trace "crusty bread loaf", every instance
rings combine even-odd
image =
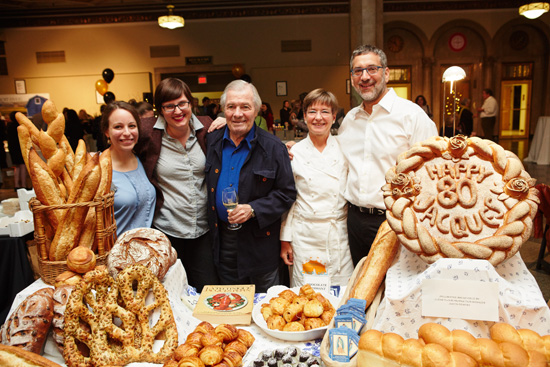
[[[32,140],[34,144],[39,145],[39,133],[40,131],[38,129],[30,119],[22,113],[21,112],[17,112],[15,116],[17,121],[20,125],[24,125],[28,130],[30,134]]]
[[[61,353],[63,352],[64,342],[64,315],[67,303],[70,295],[75,286],[74,285],[64,284],[65,285],[56,286],[55,290],[53,294],[53,307],[54,313],[52,321],[52,336],[56,343],[58,348]]]
[[[475,367],[477,364],[474,359],[460,352],[450,352],[443,347],[437,344],[427,344],[415,339],[409,339],[405,340],[400,336],[394,333],[383,333],[374,329],[370,329],[363,333],[359,341],[359,349],[357,363],[357,367],[388,366],[441,367]]]
[[[490,333],[491,339],[499,343],[508,342],[516,344],[521,346],[528,351],[536,351],[546,356],[547,363],[550,365],[550,335],[541,336],[535,331],[527,329],[515,329],[512,325],[505,323],[495,323],[490,329]]]
[[[439,344],[449,351],[461,352],[473,358],[480,366],[511,367],[527,366],[532,367],[542,367],[546,366],[546,357],[541,353],[534,351],[529,351],[516,344],[506,342],[498,343],[490,339],[480,338],[476,338],[471,334],[466,331],[458,329],[451,331],[442,325],[434,323],[426,323],[419,328],[418,337],[426,343],[434,343]]]
[[[43,357],[38,354],[28,351],[18,347],[8,346],[0,344],[0,366],[5,367],[61,367],[60,365],[47,359]]]
[[[72,174],[75,162],[74,152],[70,144],[65,135],[62,135],[60,139],[59,144],[60,148],[64,150],[66,154],[66,159],[65,164],[67,171],[70,175]],[[74,181],[78,178],[71,176]]]
[[[350,293],[350,298],[365,299],[367,302],[366,307],[368,308],[375,296],[385,276],[388,269],[391,265],[397,253],[399,246],[396,235],[385,220],[380,227],[366,259],[354,285]]]
[[[32,141],[27,127],[22,125],[21,125],[17,127],[18,137],[20,145],[22,155],[28,172],[30,172],[29,163],[29,153],[32,146]]]
[[[98,187],[98,192],[96,196],[100,196],[105,195],[110,192],[111,188],[112,176],[112,167],[111,152],[110,147],[101,153],[100,158],[100,164],[101,168],[102,176],[99,188]]]
[[[87,161],[88,155],[86,147],[86,145],[83,139],[80,139],[77,146],[75,153],[75,162],[71,176],[76,180],[84,167]]]
[[[59,261],[65,259],[72,248],[77,245],[84,221],[88,211],[88,206],[69,208],[65,214],[59,226],[64,230],[58,230],[55,235],[50,247],[50,259]],[[75,182],[71,194],[67,203],[69,204],[87,202],[93,199],[99,185],[101,173],[99,163],[99,158],[96,154],[87,164]]]
[[[136,264],[140,264],[144,265],[148,268],[156,275],[159,280],[162,280],[169,269],[175,262],[177,258],[177,253],[166,236],[161,232],[155,229],[147,228],[137,228],[125,232],[119,237],[110,252],[107,261],[107,266],[110,274],[113,278],[121,271],[127,267]]]
[[[2,344],[16,346],[35,353],[40,353],[47,336],[53,316],[53,288],[43,288],[28,296],[13,312],[8,318],[2,327],[0,333]]]

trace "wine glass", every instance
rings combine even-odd
[[[222,202],[228,211],[231,211],[235,209],[238,203],[238,196],[236,190],[232,187],[228,187],[222,190]],[[228,225],[228,229],[231,230],[237,230],[241,228],[241,224],[235,223]]]

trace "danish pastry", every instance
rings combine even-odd
[[[282,330],[283,331],[297,332],[306,330],[304,326],[299,322],[293,321],[295,322],[290,322],[285,325],[284,326]]]
[[[305,321],[305,325],[304,325],[306,330],[309,330],[326,326],[322,319],[318,318],[307,318]]]
[[[288,305],[290,302],[285,299],[286,298],[278,297],[274,297],[276,298],[272,298],[269,302],[271,308],[274,314],[281,315],[283,314],[284,310]]]
[[[316,318],[320,316],[324,311],[323,305],[316,299],[311,299],[311,300],[307,302],[304,306],[303,312],[306,317],[311,317]]]
[[[278,315],[271,315],[273,316],[269,316],[266,322],[269,329],[274,330],[282,330],[286,323],[282,316]]]
[[[285,290],[279,293],[279,297],[281,297],[285,299],[290,302],[297,296],[292,290],[288,289]]]
[[[300,288],[299,294],[302,295],[306,296],[309,299],[311,299],[315,293],[315,292],[311,286],[312,285],[306,284]]]
[[[298,304],[291,304],[284,310],[283,314],[283,318],[284,318],[286,322],[290,322],[295,321],[299,318],[301,317],[303,310],[303,306]]]

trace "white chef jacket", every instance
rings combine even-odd
[[[384,97],[374,107],[370,115],[360,106],[353,108],[345,117],[339,130],[337,138],[343,153],[349,165],[349,173],[345,195],[346,199],[355,206],[385,209],[381,187],[385,184],[385,173],[396,164],[398,155],[410,149],[414,143],[423,141],[430,137],[438,135],[436,125],[417,104],[397,96],[394,90],[390,88]]]
[[[347,227],[347,202],[343,195],[347,181],[348,167],[337,140],[332,136],[328,136],[327,145],[322,153],[317,150],[309,136],[292,147],[293,159],[291,163],[297,191],[297,199],[283,220],[280,240],[291,242],[294,256],[294,264],[292,268],[291,283],[292,287],[303,285],[306,271],[310,269],[312,264],[316,264],[318,269],[324,267],[329,277],[332,285],[346,285],[353,271],[353,266],[348,244]]]

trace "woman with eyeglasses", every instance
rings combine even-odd
[[[126,102],[116,101],[106,106],[102,115],[101,130],[108,142],[113,168],[111,188],[115,191],[114,202],[114,212],[117,228],[117,235],[119,236],[128,230],[141,227],[150,228],[152,223],[156,199],[155,189],[148,179],[142,164],[134,153],[134,149],[140,134],[140,119],[139,114],[135,108]]]
[[[316,275],[330,276],[330,285],[346,285],[354,269],[348,244],[347,225],[347,202],[343,195],[347,183],[348,165],[337,141],[330,133],[338,108],[337,98],[331,93],[322,89],[315,89],[308,94],[303,101],[304,115],[309,131],[307,137],[292,147],[293,158],[291,163],[297,191],[296,201],[283,219],[281,230],[281,256],[286,265],[292,265],[291,287],[300,286],[313,280]]]
[[[177,78],[167,78],[160,82],[154,93],[154,104],[159,115],[157,119],[149,118],[142,121],[142,133],[137,149],[149,179],[156,189],[157,199],[153,226],[167,235],[181,260],[187,273],[189,284],[201,291],[204,285],[219,283],[213,261],[212,246],[207,220],[207,199],[205,178],[206,148],[206,133],[212,122],[209,116],[195,116],[192,112],[193,97],[187,84]]]

